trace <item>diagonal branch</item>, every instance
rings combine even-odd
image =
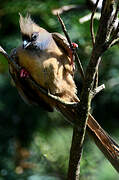
[[[57,99],[51,98],[48,94],[48,92],[38,85],[37,86],[36,82],[29,78],[28,78],[21,80],[21,78],[19,78],[20,69],[22,69],[18,66],[17,66],[13,59],[9,58],[8,54],[1,48],[0,49],[0,53],[2,53],[6,58],[10,65],[13,65],[14,69],[14,70],[11,74],[15,81],[17,87],[17,83],[19,83],[19,85],[23,91],[24,93],[28,94],[29,91],[30,93],[30,98],[33,97],[35,98],[35,101],[38,105],[41,100],[41,96],[45,96],[45,99],[47,96],[48,101],[50,101],[52,105],[54,105],[56,109],[62,113],[68,122],[76,126],[80,134],[81,126],[82,125],[74,123],[79,119],[79,116],[80,112],[77,105],[78,104],[68,105],[62,103],[62,102],[55,100]],[[116,143],[114,141],[100,126],[96,121],[90,114],[88,120],[88,125],[87,130],[89,134],[92,138],[98,147],[104,154],[107,159],[108,159],[115,169],[119,172],[119,145]]]
[[[100,0],[97,0],[93,11],[91,16],[90,29],[92,41],[93,46],[93,48],[95,44],[95,40],[94,27],[94,17],[99,1]],[[94,89],[97,88],[98,84],[98,69],[97,69],[95,78],[94,83],[93,87],[94,85]]]
[[[97,0],[93,11],[91,16],[90,29],[92,41],[93,47],[95,43],[95,37],[93,23],[94,25],[94,16],[99,2],[99,0]]]

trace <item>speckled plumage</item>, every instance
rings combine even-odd
[[[33,45],[28,48],[25,49],[21,46],[17,48],[16,49],[16,55],[17,62],[21,67],[26,69],[31,76],[37,83],[38,84],[47,90],[52,94],[58,96],[64,100],[68,102],[78,101],[78,98],[76,94],[77,92],[75,83],[73,79],[73,76],[74,72],[73,67],[70,62],[70,59],[67,52],[66,54],[62,47],[58,47],[58,42],[56,42],[53,38],[51,33],[40,27],[31,20],[30,16],[26,16],[24,19],[21,14],[20,17],[20,27],[22,35],[28,36],[30,39],[34,32],[38,32],[38,37],[36,41],[34,41]]]

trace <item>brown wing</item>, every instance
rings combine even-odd
[[[66,56],[69,56],[69,44],[67,40],[64,36],[59,33],[54,32],[53,34],[52,32],[52,36],[58,47],[62,49],[64,51],[66,51],[64,52],[68,55]]]
[[[66,69],[74,76],[75,65],[74,61],[72,64],[71,55],[72,51],[71,50],[68,42],[66,38],[67,37],[65,37],[59,33],[54,32],[53,34],[52,32],[52,36],[54,40],[57,45],[61,50],[62,51],[69,57],[69,62],[70,66],[68,65],[69,66],[65,66],[65,70]]]

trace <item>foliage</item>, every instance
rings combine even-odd
[[[32,107],[25,104],[24,103],[19,96],[15,88],[12,86],[8,71],[8,66],[6,60],[0,54],[0,163],[0,180],[20,180],[24,179],[31,180],[49,180],[54,178],[54,180],[65,179],[67,170],[71,139],[72,132],[72,128],[58,112],[48,113],[39,107]],[[68,5],[75,4],[72,0],[67,1],[45,0],[44,1],[38,0],[33,1],[29,0],[20,1],[16,0],[1,1],[0,10],[0,44],[4,47],[7,52],[21,44],[21,40],[19,28],[19,17],[18,13],[26,14],[28,12],[31,14],[34,21],[51,32],[56,31],[62,33],[60,25],[56,17],[52,14],[52,10],[60,7],[64,5]],[[100,71],[99,82],[106,84],[106,90],[95,97],[93,104],[93,112],[97,120],[99,120],[103,127],[116,138],[119,136],[118,129],[119,123],[118,119],[119,117],[118,113],[119,95],[119,80],[118,76],[119,72],[119,62],[118,57],[119,55],[118,46],[111,49],[106,53],[104,54],[102,63],[100,67]],[[84,180],[104,180],[108,179],[109,180],[118,179],[117,174],[115,171],[88,137],[87,137],[85,142],[83,158],[81,166],[82,175],[81,179]],[[66,25],[71,38],[71,39],[79,44],[78,53],[85,69],[90,57],[92,47],[89,27],[91,23],[88,21],[82,24],[79,23],[79,19],[89,13],[87,9],[83,11],[71,11],[62,15],[62,17]],[[81,81],[76,73],[76,81],[79,91],[81,87]],[[79,0],[75,0],[76,5],[81,5],[85,3],[85,1]],[[97,29],[98,21],[95,19],[95,29]],[[25,164],[27,168],[24,168]]]

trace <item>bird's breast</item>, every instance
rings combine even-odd
[[[53,83],[54,81],[57,82],[59,77],[62,77],[63,71],[63,66],[58,59],[58,58],[60,59],[57,54],[50,51],[42,51],[38,53],[32,52],[30,52],[26,50],[21,49],[21,50],[16,53],[18,53],[19,61],[19,65],[27,70],[35,81],[42,86],[46,88],[48,88],[52,85],[53,87]]]

